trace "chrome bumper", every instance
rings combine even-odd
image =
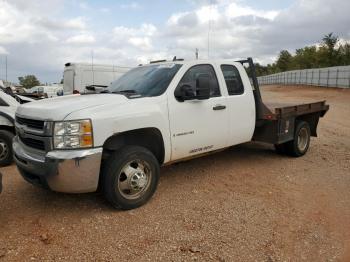
[[[20,142],[17,137],[15,137],[13,143],[14,158],[19,171],[25,180],[33,184],[37,184],[58,192],[73,193],[80,193],[93,192],[97,190],[98,185],[102,153],[102,148],[97,148],[81,150],[61,150],[53,151],[43,154],[37,151],[27,147]]]

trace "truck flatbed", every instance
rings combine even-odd
[[[310,126],[311,135],[317,137],[317,127],[319,118],[324,116],[329,109],[329,105],[326,104],[326,101],[318,101],[318,102],[295,104],[297,103],[269,102],[262,103],[262,113],[256,123],[256,128],[254,133],[253,140],[278,145],[290,141],[294,136],[295,126],[296,120],[303,120],[308,122]]]
[[[271,120],[269,119],[273,119],[275,120],[287,117],[303,115],[318,112],[322,112],[321,116],[323,116],[328,110],[330,105],[326,105],[326,101],[317,101],[319,102],[306,103],[296,104],[292,103],[270,102],[265,102],[266,107],[270,110],[271,114],[265,115],[266,119]]]

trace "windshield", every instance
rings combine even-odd
[[[133,94],[141,96],[158,96],[164,93],[171,81],[182,65],[173,63],[171,64],[162,64],[139,67],[133,69],[129,71],[122,76],[111,84],[105,91],[115,93],[126,93]]]

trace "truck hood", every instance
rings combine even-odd
[[[62,120],[70,114],[74,112],[88,108],[98,107],[97,106],[113,104],[118,105],[122,103],[125,103],[129,100],[125,96],[116,94],[90,94],[88,95],[72,95],[60,97],[51,98],[28,103],[19,106],[16,113],[22,116],[29,118],[58,121]]]

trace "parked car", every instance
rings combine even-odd
[[[99,186],[106,197],[114,207],[125,209],[136,208],[144,204],[151,198],[157,187],[159,179],[160,166],[190,158],[253,140],[274,144],[278,152],[296,157],[303,156],[308,150],[310,143],[310,136],[316,136],[319,118],[324,116],[330,107],[323,101],[307,104],[285,104],[281,101],[277,104],[265,104],[262,100],[255,72],[253,60],[249,59],[235,62],[229,60],[181,61],[162,62],[137,67],[126,73],[105,90],[97,94],[61,97],[25,104],[18,107],[16,114],[16,126],[17,134],[13,144],[15,160],[19,171],[26,181],[61,192],[78,193],[96,191]],[[249,64],[253,85],[252,87],[243,64]]]
[[[65,95],[75,93],[84,93],[88,91],[85,87],[94,86],[103,88],[108,86],[114,81],[132,68],[127,67],[108,65],[95,64],[79,63],[67,63],[65,64],[63,80],[64,92]]]
[[[14,136],[15,132],[14,122],[15,120],[15,112],[19,104],[29,102],[33,100],[33,99],[14,94],[9,89],[0,87],[0,167],[8,165],[13,162],[12,145],[12,140]]]

